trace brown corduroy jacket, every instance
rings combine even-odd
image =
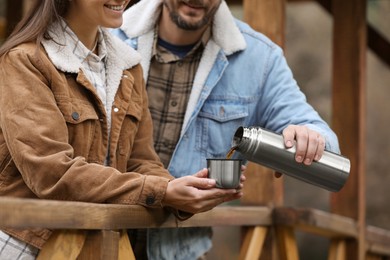
[[[173,178],[163,167],[153,148],[152,131],[152,123],[147,102],[147,96],[137,53],[119,40],[112,38],[105,32],[108,54],[106,71],[111,75],[109,81],[118,83],[113,99],[110,131],[108,128],[107,115],[95,89],[72,59],[66,56],[69,50],[64,50],[55,55],[60,59],[53,63],[50,48],[39,47],[39,56],[36,55],[36,45],[32,43],[23,44],[13,49],[2,58],[0,65],[0,196],[106,203],[135,204],[151,207],[161,207],[168,181]],[[4,229],[4,231],[36,247],[41,248],[52,232],[46,229],[22,230]],[[108,167],[105,163],[108,149],[109,153]]]

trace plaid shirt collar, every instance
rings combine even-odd
[[[107,51],[106,44],[104,40],[103,34],[100,27],[99,26],[97,45],[98,51],[98,55],[97,55],[90,50],[79,40],[77,36],[71,29],[64,20],[61,19],[62,27],[64,28],[65,32],[69,37],[68,38],[67,44],[72,47],[73,53],[80,61],[82,63],[88,59],[92,59],[98,62],[98,61],[102,61],[106,56],[107,55]]]

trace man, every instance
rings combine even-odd
[[[339,152],[337,137],[319,115],[306,101],[304,94],[299,90],[280,48],[263,35],[253,30],[246,24],[233,18],[225,2],[220,0],[142,0],[125,12],[123,26],[114,33],[141,53],[142,61],[149,99],[149,106],[153,117],[155,148],[164,164],[169,170],[171,174],[177,177],[205,166],[207,158],[224,158],[230,148],[233,135],[239,126],[258,126],[283,134],[286,147],[296,146],[297,151],[295,157],[298,162],[308,165],[314,160],[319,160],[325,148],[334,152]],[[148,253],[150,259],[200,259],[211,247],[211,228],[192,228],[190,229],[172,229],[150,230],[148,240]]]

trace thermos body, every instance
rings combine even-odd
[[[239,127],[236,131],[233,140],[233,145],[234,149],[242,154],[248,160],[263,165],[276,171],[334,192],[340,190],[345,184],[350,172],[350,161],[345,157],[325,150],[323,155],[319,161],[313,161],[311,165],[306,165],[295,161],[295,146],[287,149],[284,144],[283,136],[266,130],[259,127]]]

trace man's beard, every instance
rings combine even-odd
[[[184,30],[193,31],[197,30],[203,27],[208,24],[210,20],[210,16],[207,15],[197,22],[188,22],[181,18],[179,14],[174,12],[170,12],[170,17],[173,22],[174,23],[180,28]]]

